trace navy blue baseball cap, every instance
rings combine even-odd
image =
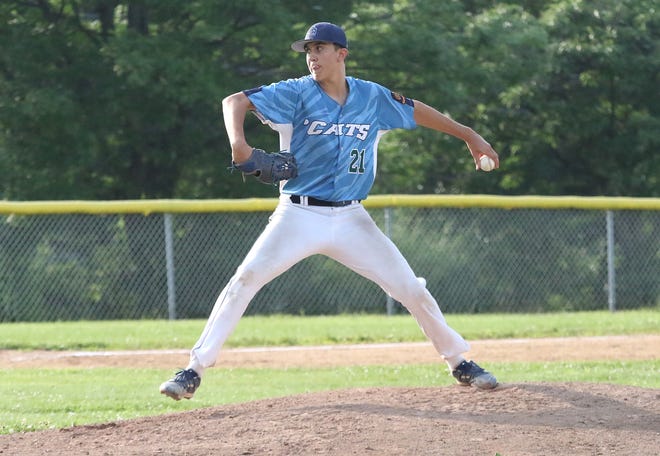
[[[348,44],[345,33],[339,26],[326,22],[319,22],[310,27],[307,32],[304,39],[296,41],[290,46],[294,51],[301,52],[305,52],[305,45],[311,42],[331,42],[343,48],[348,48]]]

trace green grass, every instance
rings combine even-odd
[[[201,320],[166,321],[162,320],[141,320],[137,321],[94,321],[38,323],[0,323],[0,349],[97,350],[163,349],[188,348],[193,346],[206,322]],[[307,317],[275,316],[269,317],[246,317],[241,320],[235,332],[228,341],[226,347],[253,346],[320,345],[328,344],[421,341],[425,339],[413,318],[408,315],[391,316],[369,315],[339,315],[341,316]],[[530,314],[446,315],[448,323],[466,338],[472,340],[482,339],[610,335],[615,334],[648,334],[660,332],[660,310],[639,310],[613,313],[607,312],[591,312]]]
[[[2,371],[3,380],[0,384],[0,434],[114,421],[268,398],[319,391],[363,387],[404,387],[447,386],[455,384],[444,367],[436,364],[421,365],[352,367],[327,369],[229,369],[217,368],[208,372],[194,400],[175,402],[159,394],[157,388],[173,372],[159,369],[12,369]],[[484,363],[504,383],[537,382],[602,382],[660,389],[660,359],[655,361],[566,363]]]
[[[323,390],[380,386],[446,386],[454,384],[445,367],[435,364],[421,365],[356,367],[323,369],[211,369],[204,378],[203,385],[194,400],[175,402],[158,394],[158,385],[172,375],[172,370],[115,368],[77,369],[3,369],[0,385],[0,434],[105,422]],[[205,324],[203,320],[189,321],[131,321],[32,323],[0,324],[0,349],[102,350],[191,348]],[[242,319],[227,346],[309,345],[425,340],[411,316],[366,316],[344,315],[335,317],[249,317]],[[525,315],[447,315],[448,322],[468,339],[643,334],[660,334],[660,313],[656,309],[614,313],[596,312]],[[494,372],[502,383],[547,381],[602,382],[660,389],[660,361],[621,361],[570,363],[490,363],[483,359],[481,364]]]

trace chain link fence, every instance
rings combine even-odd
[[[427,278],[427,286],[445,313],[539,312],[660,307],[660,200],[652,200],[652,208],[613,210],[589,207],[589,199],[579,208],[511,207],[511,200],[503,197],[490,204],[470,203],[420,198],[416,204],[375,204],[366,206],[380,227],[393,239],[418,275]],[[67,213],[67,203],[59,203],[57,213],[30,213],[30,207],[19,213],[0,204],[0,322],[102,319],[206,318],[218,295],[268,221],[274,199],[255,211],[237,201],[221,211],[191,211],[132,213],[118,202],[110,209],[113,213]],[[314,256],[303,261],[263,288],[248,307],[247,314],[283,314],[397,313],[406,311],[397,303],[390,301],[379,287],[324,256]]]

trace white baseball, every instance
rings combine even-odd
[[[485,155],[482,155],[479,160],[479,166],[482,171],[488,172],[492,171],[495,167],[495,162],[489,157]]]

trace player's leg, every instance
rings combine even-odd
[[[423,284],[419,281],[406,260],[390,239],[385,236],[362,207],[357,206],[346,211],[346,222],[342,226],[332,251],[326,254],[363,276],[378,284],[382,289],[408,309],[419,324],[421,328],[434,345],[437,351],[445,357],[456,356],[469,350],[469,345],[459,334],[447,325],[446,321],[435,300]]]
[[[469,350],[469,344],[452,328],[448,325],[436,301],[422,282],[419,281],[406,260],[391,240],[385,236],[362,207],[355,207],[346,211],[345,222],[338,233],[339,239],[334,244],[333,251],[327,254],[356,272],[375,282],[387,293],[407,308],[416,320],[424,333],[430,340],[439,354],[443,356],[454,373],[465,361],[462,354]],[[460,382],[465,383],[473,383],[478,376],[482,377],[475,385],[484,388],[495,387],[496,379],[473,363],[463,366],[467,371]]]
[[[280,204],[271,217],[268,224],[217,299],[202,334],[191,351],[189,366],[172,379],[161,385],[161,392],[177,400],[181,398],[191,398],[199,384],[205,369],[214,365],[225,342],[235,328],[253,297],[263,286],[304,258],[316,252],[318,245],[327,235],[323,232],[326,225],[318,223],[318,215],[289,204]]]
[[[191,366],[201,370],[214,365],[220,349],[235,327],[252,299],[262,287],[303,259],[317,252],[320,244],[327,236],[324,232],[325,224],[319,223],[317,215],[292,204],[281,204],[272,215],[268,224],[218,298],[203,332],[191,352]]]

